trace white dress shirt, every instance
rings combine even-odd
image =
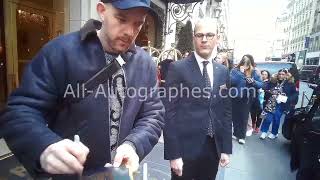
[[[213,74],[213,54],[215,53],[212,53],[212,55],[208,60],[201,57],[195,52],[194,53],[195,57],[200,69],[200,70],[203,75],[203,63],[201,62],[205,61],[209,61],[209,62],[206,67],[207,67],[207,71],[210,79],[211,87],[213,86],[213,79],[214,81],[213,77],[214,79]]]

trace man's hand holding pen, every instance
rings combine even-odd
[[[53,174],[82,174],[84,164],[86,160],[89,150],[85,145],[80,142],[79,136],[75,135],[75,140],[73,141],[66,139],[62,140],[47,147],[41,155],[40,160],[41,167],[48,173]]]

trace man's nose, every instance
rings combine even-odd
[[[202,42],[207,42],[207,36],[205,34],[202,39]]]
[[[131,37],[134,35],[134,28],[130,26],[127,26],[124,31],[125,35]]]

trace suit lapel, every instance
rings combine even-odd
[[[211,98],[211,104],[213,105],[217,103],[219,98],[216,97],[219,97],[220,93],[220,86],[224,84],[221,84],[221,78],[223,78],[221,72],[222,69],[220,68],[216,62],[213,62],[213,72],[214,78],[212,92],[211,97],[215,97],[216,98]]]
[[[199,87],[202,88],[205,86],[204,80],[199,66],[193,53],[192,56],[187,60],[188,62],[189,67],[191,71],[191,73],[190,73],[193,84],[194,84]]]
[[[191,73],[190,72],[191,77],[190,78],[194,84],[201,88],[204,88],[205,86],[204,80],[199,66],[193,53],[188,60],[187,58],[189,69],[190,67]],[[220,73],[221,69],[219,68],[217,63],[213,61],[212,63],[213,69],[213,88],[212,86],[213,91],[219,90],[219,82],[221,77]]]

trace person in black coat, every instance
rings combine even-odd
[[[319,180],[320,178],[320,125],[320,112],[319,108],[320,102],[320,86],[311,86],[314,90],[313,94],[316,95],[316,98],[313,105],[309,111],[310,112],[297,114],[291,120],[295,125],[295,129],[293,133],[291,144],[291,160],[290,164],[293,171],[298,169],[296,180]]]
[[[264,107],[265,107],[266,103],[270,97],[271,96],[269,92],[268,91],[264,91],[264,87],[268,86],[268,85],[270,82],[270,73],[266,70],[262,70],[261,72],[261,76],[263,83],[263,88],[260,88],[257,92],[256,98],[254,98],[254,102],[252,104],[250,112],[251,115],[253,132],[257,134],[260,132],[260,127],[262,120],[262,119],[260,116]]]

